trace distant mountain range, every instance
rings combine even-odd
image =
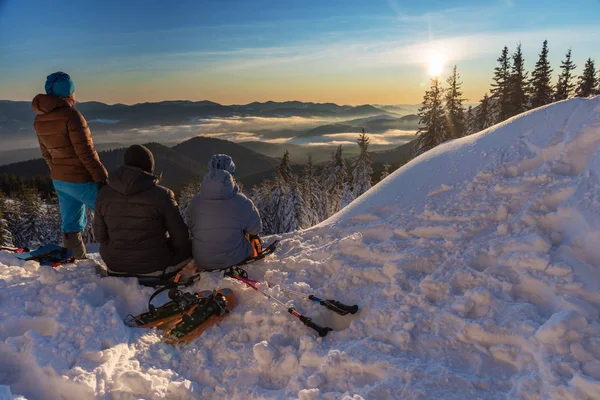
[[[369,105],[353,106],[342,106],[331,103],[318,103],[291,101],[287,102],[270,102],[261,103],[257,102],[244,105],[223,105],[209,101],[163,101],[163,102],[128,105],[121,104],[109,105],[99,102],[83,102],[77,104],[77,108],[83,113],[95,132],[122,130],[160,125],[171,126],[192,123],[201,119],[220,117],[251,116],[258,117],[313,117],[336,118],[356,118],[376,115],[389,114],[389,112]],[[0,100],[0,138],[15,137],[20,131],[33,131],[32,122],[35,116],[32,110],[31,102]]]

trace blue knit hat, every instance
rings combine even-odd
[[[51,74],[48,76],[45,85],[46,94],[59,97],[68,97],[72,95],[75,91],[75,85],[73,81],[69,75],[63,72],[59,71]]]
[[[228,171],[231,175],[234,175],[235,169],[235,165],[231,157],[227,155],[223,154],[214,154],[208,164],[209,171],[217,169],[224,170]]]

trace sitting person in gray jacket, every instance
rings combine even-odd
[[[190,214],[190,228],[193,238],[193,255],[197,264],[201,269],[210,270],[225,268],[239,263],[256,254],[256,249],[252,246],[251,238],[258,235],[262,229],[262,223],[260,215],[253,202],[240,192],[233,176],[235,169],[235,164],[229,155],[218,154],[213,155],[208,165],[209,171],[203,181],[199,194],[194,197],[189,206]]]

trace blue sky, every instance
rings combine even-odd
[[[356,104],[369,103],[419,103],[427,83],[429,59],[439,56],[445,60],[445,72],[456,62],[463,79],[465,94],[475,103],[488,88],[496,58],[505,44],[512,50],[519,41],[523,43],[527,68],[531,70],[544,39],[549,41],[551,61],[555,70],[567,49],[572,47],[574,60],[580,67],[589,56],[600,62],[599,34],[600,0],[584,0],[573,2],[508,0],[416,1],[387,0],[303,1],[146,1],[132,0],[76,1],[0,0],[0,99],[28,100],[42,90],[45,75],[56,70],[65,70],[76,80],[78,99],[129,103],[172,99],[211,100],[227,104],[271,100],[297,100]]]

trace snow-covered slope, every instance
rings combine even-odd
[[[504,399],[509,398],[600,399],[600,270],[600,98],[567,100],[523,115],[471,137],[447,143],[406,165],[336,216],[311,230],[284,236],[276,256],[249,268],[251,277],[316,293],[363,307],[356,317],[335,317],[315,304],[296,300],[295,306],[338,330],[322,339],[254,292],[216,274],[206,274],[194,289],[232,286],[240,301],[233,313],[190,345],[175,347],[163,344],[157,331],[127,329],[121,321],[126,314],[142,312],[151,289],[139,287],[134,281],[95,276],[90,260],[55,270],[0,253],[0,386],[0,398],[23,395],[30,399],[127,399],[148,398],[247,399],[285,398],[316,399]],[[277,285],[270,292],[284,299]]]

